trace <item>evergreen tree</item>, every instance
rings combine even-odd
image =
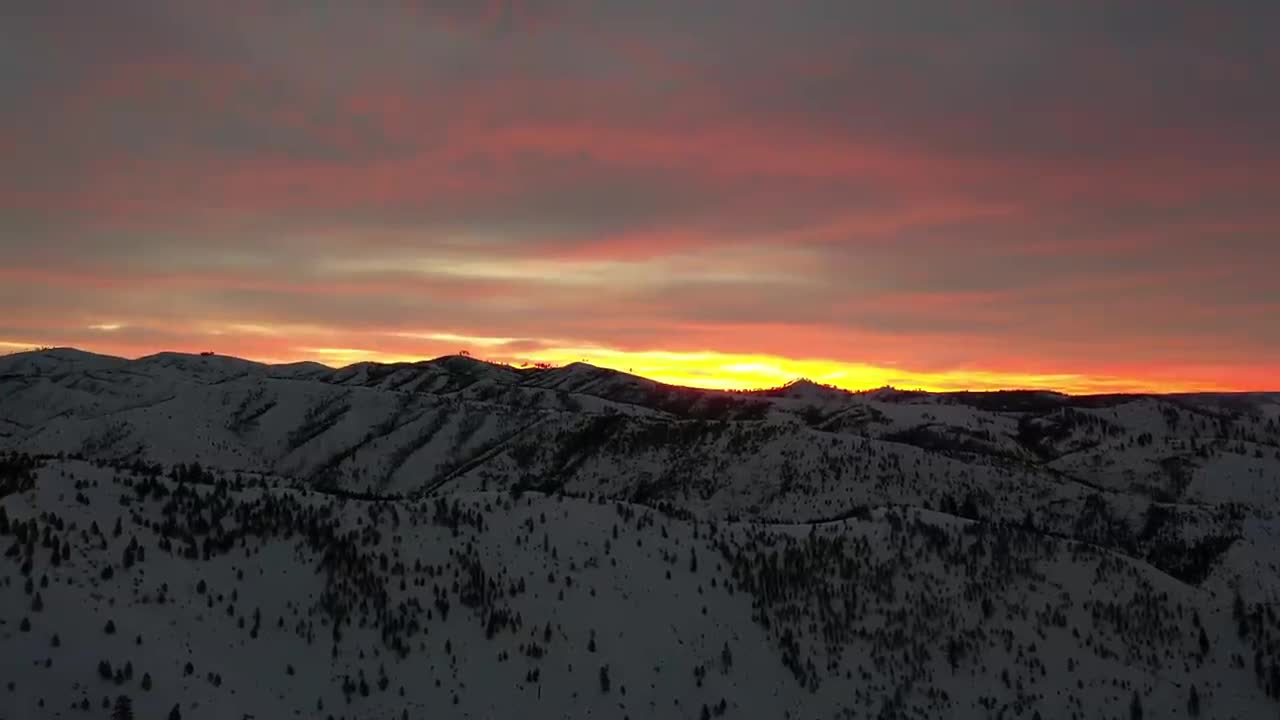
[[[121,695],[117,697],[112,710],[111,720],[133,720],[134,716],[132,706],[132,700],[127,696]]]

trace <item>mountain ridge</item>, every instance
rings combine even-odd
[[[934,396],[1020,394],[1031,395],[1038,394],[1076,398],[1189,397],[1280,396],[1280,390],[1220,391],[1216,390],[1171,392],[1165,393],[1141,391],[1096,393],[1071,393],[1054,389],[1013,387],[975,390],[971,389],[936,391],[895,387],[891,385],[859,389],[848,389],[798,376],[778,386],[751,388],[712,388],[679,385],[656,380],[630,372],[594,365],[586,361],[576,361],[562,365],[515,365],[478,358],[466,353],[455,353],[411,361],[360,361],[338,366],[330,365],[314,360],[307,360],[276,363],[248,359],[210,351],[195,353],[175,351],[161,351],[133,358],[83,350],[72,346],[57,346],[0,354],[0,375],[11,361],[17,362],[48,358],[63,362],[140,363],[209,363],[220,362],[254,366],[267,370],[303,372],[354,372],[364,368],[394,368],[469,364],[531,376],[560,373],[578,373],[618,376],[663,386],[705,392],[719,392],[737,395],[778,393],[793,389],[799,389],[861,395],[878,393],[910,395],[922,393]]]
[[[1135,702],[1161,717],[1186,713],[1193,684],[1202,717],[1252,717],[1276,711],[1280,698],[1280,621],[1269,608],[1280,607],[1280,397],[1271,394],[1071,396],[1032,391],[942,394],[889,390],[853,393],[804,382],[761,393],[681,388],[586,365],[518,370],[458,355],[413,363],[270,366],[221,356],[160,354],[133,361],[57,350],[0,359],[0,533],[13,542],[0,571],[0,671],[17,682],[17,717],[48,717],[50,698],[69,698],[74,711],[127,691],[148,715],[161,715],[177,702],[185,719],[253,714],[390,717],[448,709],[468,717],[597,715],[774,717],[795,709],[804,717],[1040,716],[1099,717]],[[145,687],[119,669],[127,661],[152,678]]]

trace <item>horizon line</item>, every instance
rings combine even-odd
[[[62,350],[132,362],[165,355],[192,357],[221,357],[272,367],[306,364],[313,364],[335,372],[360,365],[381,366],[430,363],[453,357],[462,357],[472,361],[520,372],[560,369],[578,364],[622,374],[671,387],[736,394],[751,394],[779,390],[803,382],[841,392],[863,394],[881,390],[938,394],[1018,392],[1041,392],[1074,397],[1117,395],[1273,394],[1280,390],[1182,387],[1162,389],[1146,387],[1102,387],[1077,391],[1042,384],[1030,385],[1007,384],[934,388],[883,383],[858,386],[843,385],[802,374],[794,374],[779,382],[731,386],[727,381],[730,374],[706,377],[711,382],[699,384],[696,376],[686,376],[676,381],[629,368],[623,369],[616,363],[592,361],[588,356],[573,360],[540,360],[535,357],[499,359],[478,356],[466,349],[436,355],[400,356],[378,359],[371,357],[335,365],[313,357],[291,360],[276,358],[256,358],[210,350],[194,351],[165,349],[135,354],[119,354],[86,349],[72,345],[33,345],[22,348],[8,342],[0,344],[0,348],[9,347],[10,351],[0,351],[0,357],[45,353]],[[836,363],[840,361],[803,360],[776,358],[780,361],[798,363]],[[1045,379],[1055,377],[1088,378],[1077,374],[1047,374],[1036,376]],[[606,351],[610,354],[644,356],[645,352]],[[729,356],[711,351],[685,354],[698,356],[710,354]],[[378,351],[368,351],[372,355],[379,355]],[[857,363],[844,363],[852,368]],[[323,358],[326,353],[314,353]],[[989,376],[993,373],[974,373]]]

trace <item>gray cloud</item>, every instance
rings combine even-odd
[[[354,333],[363,328],[469,330],[477,335],[568,339],[637,348],[710,343],[777,350],[785,341],[751,335],[751,329],[793,324],[824,351],[854,360],[913,347],[920,365],[983,363],[1002,345],[1102,366],[1079,345],[1106,347],[1117,362],[1242,360],[1280,351],[1269,310],[1279,310],[1280,99],[1270,86],[1280,70],[1272,36],[1280,6],[1261,2],[905,2],[712,3],[513,2],[491,16],[464,2],[352,4],[237,0],[215,10],[207,3],[136,0],[91,4],[20,2],[0,26],[0,148],[10,160],[0,183],[0,252],[6,261],[0,307],[66,329],[110,313],[137,323],[129,341],[156,341],[184,318],[329,327]],[[966,339],[942,350],[933,338]],[[866,350],[867,337],[895,350]]]

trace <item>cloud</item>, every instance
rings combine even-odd
[[[1273,315],[1280,305],[1273,269],[1280,263],[1280,101],[1268,86],[1280,64],[1267,30],[1280,12],[1269,4],[1227,0],[1209,13],[1192,2],[963,4],[743,0],[731,15],[709,4],[674,2],[385,3],[367,7],[239,0],[212,9],[201,3],[124,0],[106,5],[29,3],[0,29],[0,147],[9,161],[0,177],[0,304],[8,313],[5,342],[63,341],[133,353],[235,340],[241,354],[394,357],[455,350],[460,341],[516,356],[560,357],[587,348],[651,358],[677,352],[693,377],[786,358],[927,372],[939,383],[987,382],[988,372],[1015,382],[1112,382],[1258,383],[1280,368],[1258,360],[1280,355]],[[706,351],[741,357],[712,369],[691,355]]]

